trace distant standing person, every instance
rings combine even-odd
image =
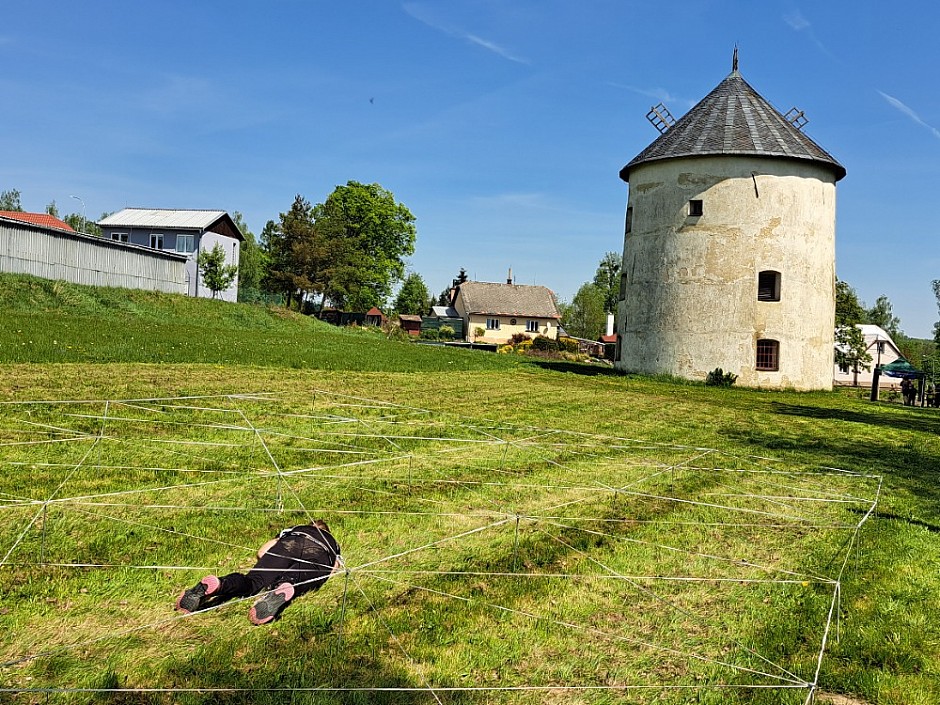
[[[268,541],[258,549],[256,565],[246,574],[236,572],[220,577],[208,575],[191,588],[184,590],[176,602],[176,609],[188,613],[204,610],[234,598],[251,596],[267,590],[250,608],[248,617],[253,624],[262,625],[274,620],[293,599],[305,593],[318,590],[340,565],[340,547],[324,520],[318,519],[309,524],[296,526],[282,531],[279,536]]]
[[[904,405],[912,406],[914,404],[915,388],[913,382],[908,378],[904,378],[901,383],[901,387]]]

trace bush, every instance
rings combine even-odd
[[[433,328],[429,329],[424,329],[420,331],[419,337],[420,339],[427,340],[436,341],[440,339],[440,335],[438,330]]]
[[[524,333],[519,332],[512,335],[508,343],[508,344],[513,346],[517,346],[522,343],[527,341],[531,342],[531,338]]]
[[[440,326],[438,331],[439,339],[444,340],[452,340],[455,334],[455,329],[447,324]]]
[[[562,337],[558,339],[558,349],[564,352],[573,353],[579,353],[579,344],[577,340],[569,337]]]
[[[485,336],[486,331],[484,328],[480,327],[475,327],[473,333],[474,331],[474,338],[481,338]]]
[[[541,351],[558,351],[558,343],[556,341],[544,336],[540,335],[533,339],[532,348]]]
[[[533,341],[527,337],[526,339],[520,342],[514,346],[516,351],[520,353],[523,353],[531,349],[533,345]]]
[[[730,372],[724,372],[720,367],[708,373],[705,384],[708,386],[731,387],[735,382],[738,376]]]

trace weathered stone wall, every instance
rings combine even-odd
[[[631,169],[628,207],[632,210],[632,228],[625,236],[622,294],[617,320],[622,343],[617,367],[627,371],[670,374],[702,380],[716,366],[739,375],[738,384],[759,387],[789,387],[797,389],[831,389],[833,360],[835,185],[831,171],[810,162],[749,156],[718,156],[668,160],[643,164]],[[757,301],[758,272],[771,269],[781,273],[780,302]],[[756,370],[756,345],[759,338],[779,341],[779,370]],[[702,200],[703,214],[697,217],[689,215],[689,200]]]

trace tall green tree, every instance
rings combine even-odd
[[[856,386],[858,371],[870,369],[871,355],[867,352],[864,337],[857,325],[865,320],[866,311],[853,288],[846,282],[837,279],[836,285],[835,328],[835,361],[840,367],[854,372]]]
[[[269,291],[281,293],[285,296],[286,305],[290,307],[295,300],[299,303],[306,293],[316,290],[316,274],[313,270],[318,268],[319,260],[310,254],[316,245],[313,208],[305,198],[297,194],[289,210],[279,215],[279,222],[268,221],[262,234],[264,252],[268,267],[264,277],[265,288]]]
[[[378,184],[365,184],[350,180],[345,186],[337,186],[324,202],[314,207],[313,213],[317,233],[329,258],[324,280],[324,294],[333,304],[352,310],[367,310],[373,306],[382,307],[390,295],[393,285],[404,276],[405,258],[413,254],[416,237],[415,218],[405,205],[396,202],[392,193]]]
[[[932,280],[932,288],[938,305],[938,309],[940,309],[940,280]],[[940,349],[940,320],[934,324],[934,342],[938,349]]]
[[[426,285],[422,277],[416,273],[410,273],[405,278],[395,300],[394,307],[395,311],[400,314],[421,315],[425,314],[429,307],[430,296]]]
[[[604,310],[608,313],[614,313],[619,299],[620,279],[620,272],[622,259],[616,252],[610,251],[605,253],[598,266],[593,281],[594,285],[604,293]]]
[[[55,200],[53,200],[46,206],[45,211],[48,214],[58,219],[60,216]]]
[[[100,237],[102,233],[100,228],[95,222],[90,219],[84,218],[80,214],[74,213],[64,215],[61,219],[76,231]],[[102,220],[112,214],[108,212],[103,212],[98,220]]]
[[[567,332],[574,337],[596,340],[603,333],[606,321],[604,291],[591,282],[586,282],[579,289],[570,303],[562,306],[562,324]]]
[[[242,215],[239,211],[233,211],[232,219],[244,238],[239,251],[239,278],[238,301],[254,301],[258,300],[264,266],[263,259],[263,253],[255,236],[249,228]]]
[[[19,190],[15,189],[4,191],[0,191],[0,210],[22,212],[23,210],[21,203]]]
[[[197,257],[197,265],[204,285],[212,291],[212,299],[216,298],[219,292],[226,290],[234,281],[238,271],[237,266],[225,264],[225,252],[220,244],[216,243],[210,251],[202,250]]]
[[[900,319],[893,314],[892,304],[886,295],[881,295],[877,299],[874,305],[866,311],[866,322],[880,327],[887,332],[895,339],[899,333]]]

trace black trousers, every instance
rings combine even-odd
[[[281,538],[260,558],[252,569],[246,574],[235,572],[220,578],[220,588],[216,594],[221,598],[247,597],[272,588],[284,582],[291,583],[295,588],[295,596],[318,590],[333,571],[333,556],[312,541],[299,535],[288,535]]]

